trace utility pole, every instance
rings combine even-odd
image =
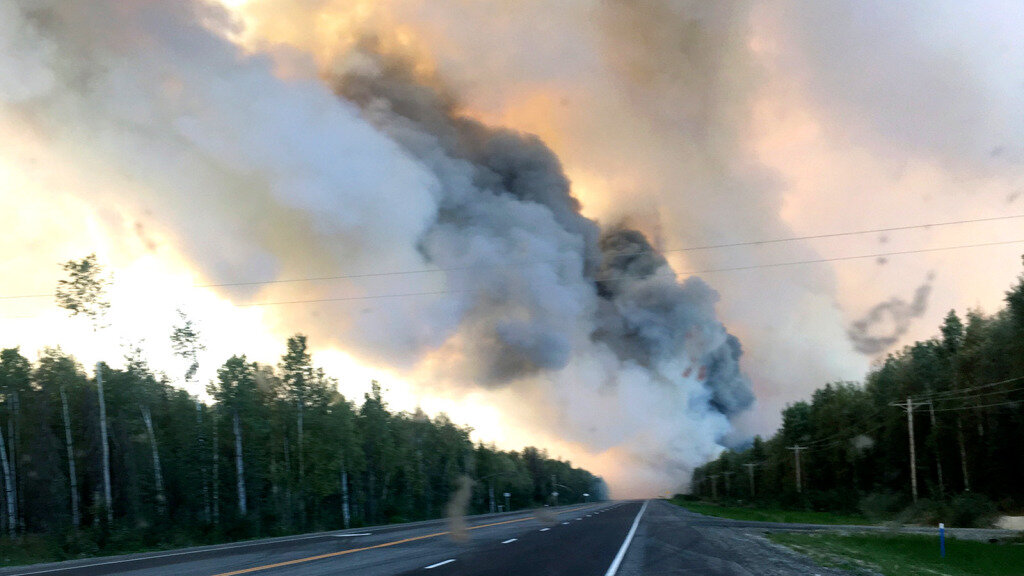
[[[940,496],[944,497],[944,482],[941,458],[937,445],[934,445],[938,480]],[[935,439],[938,430],[936,421],[934,405],[930,402],[928,402],[932,432],[932,438]]]
[[[709,476],[712,481],[712,499],[717,500],[717,479],[719,476],[719,474],[714,474]]]
[[[795,472],[796,488],[798,493],[802,492],[801,470],[800,461],[800,452],[808,448],[805,446],[796,445],[786,448],[794,452],[795,460]]]
[[[908,396],[905,403],[891,403],[892,406],[900,407],[906,411],[908,420],[911,477],[912,497],[915,504],[918,499],[915,444],[914,437],[913,414],[915,406],[911,397]],[[916,407],[932,404],[930,402],[919,402]]]
[[[965,445],[961,418],[958,414],[957,419],[957,429],[959,449],[961,458],[961,464],[962,474],[964,481],[965,492],[970,492],[970,485],[967,465]]]
[[[750,491],[751,497],[755,497],[755,489],[754,468],[760,465],[760,463],[748,463],[742,465],[747,468],[748,472],[750,487]]]
[[[727,498],[730,495],[729,477],[735,473],[734,472],[729,471],[721,473],[725,479],[725,494]]]

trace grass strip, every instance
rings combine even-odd
[[[886,576],[1021,576],[1024,572],[1024,544],[995,544],[946,538],[946,558],[940,556],[938,536],[897,534],[770,533],[766,536],[774,542],[782,544],[810,557],[819,564],[848,570],[855,574],[880,573]]]
[[[704,502],[684,501],[680,499],[674,499],[670,501],[692,512],[711,516],[749,521],[841,525],[860,525],[873,524],[867,518],[857,515],[845,515],[827,512],[788,510],[776,508],[763,508],[732,506],[726,506]]]

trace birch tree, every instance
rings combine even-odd
[[[8,457],[6,443],[2,428],[0,426],[0,464],[2,468],[4,479],[9,532],[12,537],[16,535],[17,529],[14,489]]]
[[[205,349],[200,339],[200,335],[193,322],[181,309],[177,310],[181,323],[173,327],[170,338],[174,354],[183,360],[185,364],[184,379],[187,384],[193,383],[199,368],[198,354]],[[205,445],[205,435],[203,427],[203,406],[197,399],[196,404],[196,424],[200,474],[202,487],[203,509],[203,517],[206,522],[211,522],[211,509],[210,496],[205,463],[206,454]]]
[[[68,274],[68,278],[59,280],[55,294],[57,305],[68,311],[71,316],[84,316],[91,323],[94,333],[106,326],[105,318],[110,306],[105,297],[110,281],[97,261],[95,253],[80,260],[69,260],[62,265],[63,270]],[[105,512],[108,524],[113,523],[113,515],[110,474],[110,457],[107,426],[106,404],[104,397],[103,377],[101,364],[97,362],[96,367],[102,459],[102,468]]]
[[[283,356],[280,368],[286,398],[296,409],[297,469],[300,507],[300,520],[304,525],[306,514],[305,487],[305,448],[304,435],[305,427],[304,418],[309,389],[314,375],[311,358],[307,348],[307,339],[305,335],[297,334],[287,339],[287,353]]]
[[[151,389],[156,388],[156,381],[147,363],[143,357],[141,347],[136,346],[131,349],[126,357],[127,371],[132,383],[132,398],[137,405],[144,424],[149,442],[154,473],[154,485],[157,495],[157,512],[161,517],[166,516],[167,508],[167,499],[157,440],[150,406],[153,400]]]
[[[21,394],[30,390],[31,365],[27,358],[21,355],[17,348],[0,350],[0,391],[3,395],[4,403],[8,408],[7,456],[9,463],[9,478],[5,478],[13,494],[9,514],[15,518],[16,524],[22,525],[18,520],[23,509],[21,502],[20,477],[18,473],[18,458],[21,448]]]
[[[85,379],[74,359],[55,348],[45,348],[35,371],[35,380],[49,397],[55,399],[59,397],[64,435],[64,447],[66,452],[70,498],[70,510],[73,527],[77,528],[80,524],[81,518],[75,453],[68,397],[68,387]]]
[[[244,355],[231,357],[218,371],[218,380],[208,388],[209,392],[226,411],[230,415],[234,442],[237,499],[239,516],[244,517],[248,514],[243,437],[241,421],[243,414],[251,411],[254,405],[259,402],[259,391],[256,384],[256,363],[248,363]]]

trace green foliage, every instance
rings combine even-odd
[[[506,451],[470,441],[470,429],[456,425],[446,416],[391,411],[377,382],[359,405],[341,395],[334,380],[313,365],[303,335],[290,337],[278,368],[256,363],[239,354],[226,360],[207,389],[213,404],[206,405],[151,370],[138,347],[129,351],[122,370],[103,365],[108,418],[114,521],[108,526],[99,494],[102,489],[96,384],[73,358],[56,349],[45,349],[35,363],[23,357],[17,349],[0,350],[0,427],[16,424],[20,434],[8,444],[16,459],[20,520],[26,528],[22,549],[0,540],[0,562],[11,564],[222,542],[232,540],[343,527],[343,474],[347,480],[351,525],[360,526],[440,517],[460,476],[473,477],[470,513],[488,512],[492,487],[498,505],[507,491],[514,509],[544,505],[558,484],[559,503],[580,502],[586,492],[594,499],[603,496],[602,480],[568,463],[550,458],[541,450]],[[61,389],[67,400],[82,518],[79,526],[73,526]],[[237,412],[242,441],[247,515],[239,514],[235,461],[234,416]],[[142,414],[150,413],[167,502],[159,504],[152,443]],[[202,348],[197,337],[181,349],[190,352]]]
[[[778,506],[822,511],[851,512],[859,510],[876,521],[884,518],[963,525],[983,524],[996,513],[991,501],[1008,514],[1024,510],[1024,458],[1020,457],[1019,442],[1024,436],[1024,279],[1023,275],[1006,295],[1007,308],[990,315],[971,309],[963,318],[950,310],[934,339],[917,342],[889,355],[868,374],[863,383],[831,382],[811,394],[810,399],[793,403],[783,410],[781,428],[768,441],[757,438],[747,450],[729,451],[694,471],[691,492],[703,498],[741,498],[764,507]],[[912,506],[908,422],[906,412],[893,404],[905,402],[913,398],[916,463],[920,501]],[[795,456],[789,447],[800,446],[802,492],[797,492]],[[753,467],[755,490],[749,489],[749,467]],[[723,480],[733,478],[728,488]]]
[[[859,508],[862,514],[874,523],[878,523],[892,519],[902,509],[906,507],[907,498],[903,495],[895,492],[887,491],[869,493],[860,499]]]
[[[952,525],[959,527],[982,527],[989,526],[997,515],[997,509],[993,502],[983,495],[967,493],[954,497],[950,503],[952,515]]]
[[[68,278],[59,280],[57,286],[55,295],[58,306],[65,309],[73,316],[82,315],[89,319],[95,329],[102,327],[103,319],[110,306],[106,299],[106,293],[111,281],[103,274],[103,268],[99,265],[95,254],[91,254],[80,260],[69,260],[62,265],[62,269],[68,274]]]

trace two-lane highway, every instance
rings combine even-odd
[[[619,576],[693,574],[705,576],[796,575],[840,576],[846,572],[821,568],[803,556],[768,542],[761,533],[765,528],[755,523],[728,521],[693,514],[662,500],[602,503],[524,512],[469,517],[465,533],[453,535],[444,520],[281,538],[168,552],[85,560],[0,570],[0,576],[104,576],[113,574],[135,576],[311,576],[349,574],[364,576],[420,575],[425,576],[550,576]]]
[[[160,553],[93,559],[0,570],[1,575],[40,576],[102,576],[114,574],[136,576],[233,576],[245,574],[276,576],[305,576],[347,574],[382,576],[420,572],[427,573],[468,574],[487,563],[487,574],[554,573],[604,574],[636,515],[640,503],[602,503],[589,505],[473,517],[468,519],[465,539],[452,536],[444,520],[273,539]],[[527,545],[539,555],[536,566],[551,558],[556,566],[558,557],[571,559],[574,555],[552,552],[574,539],[589,546],[608,547],[592,558],[587,553],[583,562],[570,562],[571,571],[519,571],[509,562],[488,564],[486,559],[495,555],[516,559]],[[588,569],[604,562],[604,570]],[[578,543],[571,549],[580,552]]]

